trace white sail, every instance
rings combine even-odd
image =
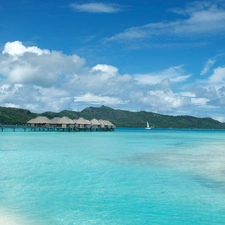
[[[149,124],[147,120],[147,125],[145,129],[151,129],[151,126],[150,128]]]

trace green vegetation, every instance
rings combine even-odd
[[[100,107],[90,107],[86,108],[80,112],[65,110],[58,113],[54,112],[45,112],[41,114],[32,113],[29,110],[13,108],[0,107],[0,124],[26,124],[27,121],[38,116],[45,116],[51,119],[54,117],[60,117],[67,116],[72,119],[78,119],[79,117],[83,117],[90,120],[94,118],[98,119],[102,119],[109,120],[118,127],[146,127],[146,121],[149,121],[150,126],[154,126],[156,128],[187,128],[210,129],[225,129],[225,123],[222,123],[211,118],[200,118],[189,116],[171,116],[158,114],[150,112],[140,111],[142,112],[133,112],[122,110],[115,110],[111,108],[104,106]]]
[[[28,110],[23,109],[13,108],[0,107],[0,124],[18,124],[16,125],[24,124],[29,120],[38,116],[38,114],[34,113],[32,113]]]

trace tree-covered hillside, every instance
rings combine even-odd
[[[25,124],[27,121],[40,115],[45,116],[51,119],[55,117],[60,117],[67,116],[72,119],[77,119],[80,117],[90,120],[94,118],[101,119],[110,120],[115,126],[120,127],[146,127],[146,121],[148,121],[150,125],[156,128],[188,128],[211,129],[225,129],[225,124],[210,118],[200,118],[189,116],[175,116],[163,115],[155,113],[142,111],[140,112],[134,112],[122,110],[115,110],[111,108],[104,106],[100,107],[90,107],[86,108],[80,112],[65,110],[58,113],[54,112],[46,112],[39,114],[33,113],[28,110],[22,109],[12,108],[0,107],[0,124]]]
[[[30,112],[29,110],[14,108],[12,108],[0,107],[0,124],[24,124],[29,120],[38,116],[38,114]]]
[[[115,110],[108,107],[103,106],[99,108],[93,107],[89,107],[80,112],[82,116],[88,119],[94,118],[99,119],[108,119],[118,127],[146,127],[146,121],[148,121],[150,125],[156,128],[190,128],[211,129],[225,129],[225,123],[221,123],[217,121],[210,118],[200,118],[189,116],[173,116],[163,115],[155,113],[142,111],[140,112],[133,112],[122,110]]]

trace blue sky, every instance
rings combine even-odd
[[[221,121],[225,121],[225,10],[225,1],[183,1],[179,0],[169,1],[162,0],[98,1],[16,0],[0,2],[0,102],[0,106],[25,108],[34,112],[59,111],[66,109],[79,111],[89,106],[99,106],[104,105],[117,109],[123,109],[135,111],[142,110],[171,115],[190,115],[200,117],[211,117]]]

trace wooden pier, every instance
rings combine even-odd
[[[82,127],[84,128],[74,127],[62,127],[46,126],[40,126],[22,125],[0,125],[0,129],[3,133],[4,129],[12,129],[14,132],[19,129],[24,131],[25,133],[28,129],[28,131],[40,131],[45,132],[43,131],[64,132],[80,132],[82,131],[86,132],[99,131],[114,131],[114,128],[98,128],[100,129],[92,128],[93,127],[88,128]]]

